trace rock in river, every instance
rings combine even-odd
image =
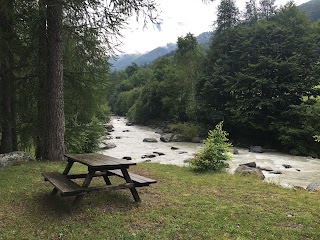
[[[154,143],[159,142],[154,138],[145,138],[144,137],[143,142],[147,142]]]

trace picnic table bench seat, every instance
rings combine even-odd
[[[48,181],[53,184],[56,189],[60,192],[62,196],[68,196],[77,195],[85,192],[86,189],[82,187],[76,183],[69,179],[67,175],[64,175],[58,172],[43,172],[42,175],[43,175],[45,180]]]
[[[149,186],[150,184],[157,183],[157,181],[153,179],[147,178],[143,176],[136,174],[128,172],[129,175],[132,181],[135,185],[136,187]],[[109,174],[124,178],[123,174],[122,174],[121,170],[107,170],[109,171],[105,171]]]

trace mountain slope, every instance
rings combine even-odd
[[[320,0],[312,0],[310,1],[305,3],[298,6],[299,9],[306,12],[307,15],[311,20],[316,21],[320,19]]]
[[[109,61],[112,65],[112,70],[119,70],[124,69],[133,63],[135,63],[139,65],[144,65],[150,63],[156,59],[170,53],[178,48],[176,43],[169,43],[165,46],[159,47],[154,49],[151,51],[144,54],[128,54],[120,55],[116,60],[112,59]],[[209,42],[212,36],[212,32],[205,32],[203,33],[202,33],[196,37],[199,44],[205,45],[206,46]]]

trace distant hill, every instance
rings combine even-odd
[[[150,63],[156,59],[163,56],[168,54],[176,50],[177,48],[177,44],[175,43],[169,43],[165,46],[159,47],[154,49],[151,51],[144,54],[124,54],[117,57],[117,59],[112,59],[109,61],[112,65],[112,69],[115,70],[120,70],[124,69],[133,63],[135,63],[139,65],[144,65]],[[205,47],[209,43],[212,36],[212,32],[205,32],[203,33],[202,33],[196,37],[199,44],[205,45]]]
[[[311,20],[316,21],[320,19],[320,0],[312,0],[310,1],[305,3],[298,6],[299,9],[306,12],[307,15]]]
[[[151,51],[144,54],[124,54],[117,57],[117,59],[111,59],[110,61],[113,70],[119,70],[124,69],[133,63],[140,65],[144,65],[150,63],[161,56],[168,55],[177,49],[176,43],[169,43],[165,46],[156,48]],[[314,21],[320,20],[320,0],[312,0],[298,6],[299,9],[306,12],[307,16]],[[213,34],[212,32],[204,32],[196,37],[199,44],[201,44],[207,47]]]

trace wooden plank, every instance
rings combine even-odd
[[[94,153],[90,153],[86,154],[66,154],[65,156],[69,159],[73,161],[78,162],[93,168],[102,169],[100,168],[109,169],[123,167],[127,168],[132,165],[133,165],[137,164],[133,162],[128,162],[127,160],[119,159],[112,157],[100,154]]]
[[[66,176],[70,179],[73,179],[86,178],[87,174],[83,174],[85,173],[81,174],[70,174]],[[97,172],[92,176],[95,177],[102,177],[106,176],[106,173],[104,172]]]
[[[129,175],[131,179],[134,183],[136,183],[140,185],[147,185],[152,184],[157,182],[156,180],[148,178],[145,177],[137,174],[131,173],[129,173]],[[109,170],[107,171],[113,174],[123,178],[124,177],[121,171],[122,170]]]
[[[126,184],[114,185],[102,186],[94,187],[90,187],[86,189],[87,192],[98,191],[108,192],[111,191],[124,189],[131,188],[135,188],[134,183],[124,183]]]
[[[65,196],[69,195],[77,195],[77,194],[85,192],[85,188],[83,188],[76,183],[70,180],[67,176],[57,172],[44,172],[42,174],[46,180],[53,184],[55,188],[59,190],[61,194],[61,195]]]

